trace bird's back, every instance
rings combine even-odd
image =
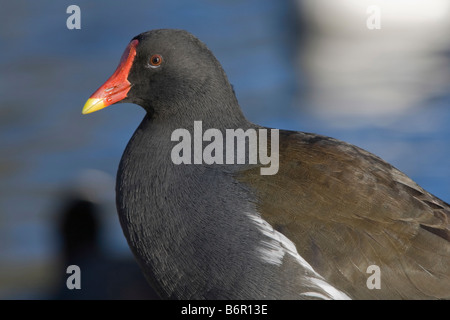
[[[374,155],[357,147],[334,139],[307,133],[280,131],[280,156],[279,172],[272,176],[261,176],[257,168],[241,171],[236,178],[258,191],[258,210],[265,220],[294,243],[300,255],[322,276],[332,285],[345,292],[352,298],[368,299],[373,298],[391,299],[450,298],[450,206],[427,192],[398,170]],[[381,289],[368,289],[367,280],[371,275],[369,266],[379,267]]]

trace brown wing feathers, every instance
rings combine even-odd
[[[450,298],[450,205],[426,192],[405,175],[379,158],[357,147],[329,138],[315,135],[280,131],[280,161],[279,172],[273,176],[261,176],[256,168],[242,172],[238,179],[254,187],[260,193],[257,207],[263,218],[294,242],[300,255],[333,285],[354,297],[365,298]],[[366,272],[369,265],[376,265],[380,267],[382,286],[381,290],[368,290],[366,280],[371,275]]]

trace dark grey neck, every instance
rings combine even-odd
[[[219,129],[248,127],[250,124],[243,114],[230,84],[228,88],[214,89],[215,86],[205,85],[200,89],[190,96],[184,95],[178,96],[174,95],[171,99],[165,99],[144,107],[147,111],[149,116],[151,115],[151,119],[147,119],[155,125],[158,124],[163,125],[165,129],[172,130],[176,128],[186,128],[192,126],[194,121],[202,121],[206,127]]]

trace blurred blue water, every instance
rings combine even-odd
[[[108,1],[76,1],[82,12],[81,30],[67,30],[66,25],[66,9],[73,1],[19,1],[3,3],[0,13],[0,71],[0,294],[0,298],[23,297],[41,297],[43,291],[51,280],[60,247],[55,225],[58,220],[57,211],[62,194],[70,188],[81,187],[105,207],[102,218],[106,226],[101,243],[108,252],[119,255],[130,255],[117,220],[114,205],[114,179],[121,155],[128,141],[144,114],[138,106],[126,104],[111,107],[104,111],[87,116],[81,116],[81,109],[85,101],[113,72],[126,45],[132,37],[144,31],[156,28],[181,28],[190,31],[207,44],[221,62],[233,85],[244,112],[251,121],[267,126],[320,133],[348,141],[375,153],[405,172],[426,189],[446,201],[450,202],[450,168],[448,164],[450,153],[450,95],[445,93],[402,115],[395,117],[388,125],[380,126],[365,118],[362,125],[348,128],[310,114],[299,106],[308,102],[294,98],[304,89],[302,85],[306,80],[294,62],[297,37],[299,33],[293,2],[264,0],[238,1],[130,1],[112,5]],[[93,170],[100,178],[95,181],[79,179],[85,170]]]

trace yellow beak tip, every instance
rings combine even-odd
[[[82,114],[88,114],[97,111],[106,107],[105,103],[104,103],[103,99],[99,99],[92,98],[88,99],[84,106],[82,110]]]

